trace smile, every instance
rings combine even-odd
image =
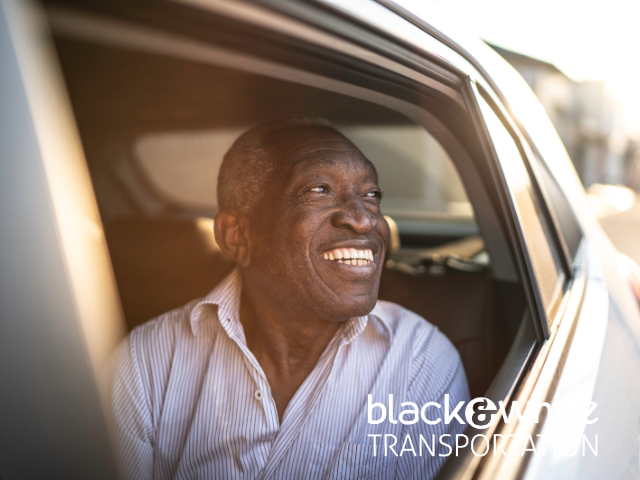
[[[374,257],[371,249],[340,248],[337,248],[323,253],[323,259],[355,266],[366,266],[373,263]]]

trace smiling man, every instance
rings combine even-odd
[[[469,399],[466,378],[456,349],[432,324],[395,304],[376,301],[390,230],[380,210],[381,195],[375,168],[349,140],[321,120],[303,117],[267,122],[244,133],[227,152],[218,177],[219,212],[215,221],[215,238],[222,249],[238,267],[206,297],[137,327],[119,349],[112,392],[118,459],[124,478],[281,479],[320,478],[432,478],[442,466],[458,433],[465,429],[460,416],[434,423],[445,412],[401,413],[412,402],[419,406],[432,402],[453,406]],[[383,404],[389,415],[379,422]]]

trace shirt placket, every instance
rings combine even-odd
[[[242,353],[242,357],[246,368],[254,382],[254,389],[247,393],[247,406],[252,404],[257,408],[261,408],[264,414],[265,428],[268,435],[268,445],[258,449],[253,453],[259,458],[260,470],[264,470],[279,430],[279,422],[277,410],[265,375],[257,360],[246,344],[246,340],[238,317],[225,308],[218,312],[220,321],[229,339],[235,343]]]
[[[225,329],[230,338],[235,342],[242,352],[245,365],[255,383],[255,387],[251,397],[248,401],[258,402],[265,414],[266,427],[273,437],[272,442],[275,437],[279,428],[279,421],[276,404],[271,393],[270,387],[265,374],[252,352],[249,350],[238,320],[230,317],[226,321],[230,324]]]
[[[272,449],[268,462],[259,478],[265,480],[272,478],[277,469],[279,464],[286,455],[305,421],[329,381],[339,355],[342,348],[353,340],[357,335],[363,331],[367,321],[367,317],[357,317],[348,323],[344,329],[340,329],[309,376],[316,379],[313,385],[306,385],[307,379],[291,400],[285,414],[284,421],[280,428],[277,439]],[[304,388],[307,393],[303,397],[298,393]],[[322,375],[318,375],[322,370],[326,372]]]
[[[255,390],[253,393],[253,401],[258,402],[263,409],[268,430],[273,433],[272,441],[274,440],[280,426],[277,408],[271,392],[270,386],[262,369],[251,351],[237,339],[234,339],[243,352],[245,364],[251,375],[255,383]]]

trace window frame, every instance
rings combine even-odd
[[[255,22],[256,14],[265,14],[259,27],[298,54],[306,45],[313,58],[327,69],[327,61],[334,62],[334,67],[349,64],[350,70],[348,80],[352,86],[366,78],[368,101],[376,101],[370,94],[382,85],[393,88],[393,96],[386,97],[414,109],[414,114],[386,105],[403,113],[429,130],[448,152],[455,164],[476,212],[481,211],[486,223],[485,227],[480,226],[484,237],[502,238],[504,243],[499,255],[491,255],[494,266],[505,257],[504,278],[521,279],[533,318],[538,318],[535,299],[537,294],[530,281],[523,258],[525,250],[516,233],[516,220],[507,200],[508,192],[484,150],[480,164],[463,147],[448,128],[438,128],[442,123],[422,107],[411,105],[409,100],[429,87],[421,81],[429,83],[435,78],[451,87],[450,104],[472,120],[472,131],[481,150],[486,148],[483,131],[473,131],[477,126],[476,112],[469,105],[468,71],[478,72],[467,62],[462,62],[467,71],[460,69],[460,55],[439,42],[440,51],[432,52],[383,32],[364,21],[335,10],[310,4],[269,1],[270,9],[240,2],[226,3],[220,10],[221,2],[213,2],[207,14],[233,21]],[[104,15],[106,7],[96,9],[73,0],[61,1],[65,4],[77,5],[77,10],[61,9],[54,6],[49,8],[49,16],[54,32],[104,43],[113,42],[121,47],[127,42],[121,38],[124,29],[116,31],[120,37],[109,39],[106,30],[99,28],[79,28],[86,19],[81,12],[111,20],[114,16]],[[144,30],[159,19],[135,10],[135,6],[114,2],[114,11],[119,17]],[[213,44],[210,33],[200,31],[183,38],[199,40],[199,45]],[[161,33],[184,34],[161,22]],[[534,322],[537,338],[541,341],[544,337],[538,322]],[[314,70],[308,68],[309,57],[302,67],[306,73]],[[289,58],[290,65],[300,58]],[[354,56],[365,52],[364,59]],[[206,17],[199,9],[199,17]]]
[[[282,0],[259,0],[257,3],[302,19],[316,26],[320,25],[324,30],[339,34],[343,38],[349,38],[361,45],[369,44],[372,49],[379,50],[376,45],[371,45],[371,36],[377,35],[384,45],[395,44],[392,49],[388,47],[384,53],[392,52],[396,60],[405,64],[415,63],[415,54],[434,63],[438,63],[462,78],[462,92],[468,113],[483,124],[482,116],[478,117],[477,104],[473,99],[473,88],[479,89],[500,107],[501,116],[505,114],[511,130],[516,125],[501,104],[505,101],[500,95],[500,91],[478,62],[465,53],[463,49],[428,25],[400,7],[386,0],[364,0],[346,9],[333,0],[322,0],[322,10],[306,8],[298,4],[290,7]],[[541,343],[549,336],[548,322],[540,297],[540,293],[532,279],[531,265],[527,265],[527,249],[519,235],[517,215],[509,201],[508,187],[500,177],[500,166],[492,164],[495,158],[489,164],[502,210],[503,218],[507,220],[506,229],[513,245],[518,247],[514,253],[529,306],[532,311],[536,336]],[[419,32],[414,31],[412,36],[396,27],[381,23],[377,11],[382,6],[389,14],[396,14],[399,19],[405,20],[407,29],[419,29],[424,36],[420,45],[412,41]],[[334,19],[329,21],[325,12],[329,12],[339,18],[358,22],[358,27],[365,26],[366,33],[350,31]],[[482,128],[476,132],[483,143],[486,159],[491,157],[490,146],[486,144],[486,131]],[[566,278],[570,278],[571,262],[564,262],[563,267]],[[552,235],[557,235],[557,223],[552,220],[550,227]],[[557,298],[549,317],[553,317],[559,303]],[[404,46],[410,53],[409,63],[406,52],[401,52]],[[537,190],[537,178],[531,180]],[[467,79],[474,79],[472,87]],[[527,138],[529,145],[536,145]],[[516,140],[517,147],[522,148],[520,143]],[[526,169],[530,170],[527,160]],[[547,202],[541,202],[545,207]]]
[[[473,93],[471,101],[473,108],[477,108],[482,122],[482,133],[487,136],[488,155],[493,157],[501,181],[510,194],[506,200],[510,207],[516,220],[516,234],[523,248],[525,265],[535,294],[532,300],[536,304],[537,316],[543,339],[547,339],[556,313],[569,280],[573,274],[573,270],[566,257],[566,246],[562,240],[557,229],[557,225],[547,204],[546,198],[542,197],[540,188],[530,166],[530,160],[523,145],[523,139],[518,134],[510,120],[498,101],[492,98],[488,91],[479,89],[475,81],[469,78],[470,88]],[[514,142],[518,150],[526,173],[534,203],[537,203],[542,211],[540,222],[545,224],[553,240],[548,244],[552,254],[560,258],[559,289],[550,300],[550,304],[545,307],[534,268],[532,256],[527,245],[525,231],[528,227],[521,218],[512,196],[515,192],[506,177],[478,101],[480,98],[485,100]]]
[[[431,65],[440,73],[446,65],[449,76],[447,81],[451,84],[453,75],[462,80],[465,75],[438,55],[433,54],[431,58],[422,58],[408,51],[403,51],[410,58],[401,63],[394,58],[383,57],[375,51],[379,49],[378,40],[391,43],[372,34],[375,32],[363,32],[359,30],[354,33],[361,40],[366,39],[369,44],[374,43],[370,54],[365,57],[375,56],[376,62],[384,65],[384,69],[351,56],[362,51],[343,53],[344,42],[336,43],[322,36],[312,36],[312,40],[321,42],[310,46],[311,54],[319,57],[317,48],[322,48],[322,58],[316,60],[318,64],[317,68],[326,68],[327,57],[338,66],[344,66],[346,62],[355,64],[353,68],[349,68],[343,80],[352,82],[351,86],[360,82],[368,87],[358,87],[362,92],[348,92],[353,96],[374,102],[382,100],[374,98],[373,92],[390,91],[390,94],[379,94],[385,97],[382,105],[400,112],[427,129],[441,144],[453,159],[469,194],[475,210],[482,209],[487,226],[481,228],[484,236],[494,236],[493,242],[486,242],[496,246],[493,251],[503,255],[489,253],[494,259],[493,268],[499,278],[517,281],[518,275],[509,243],[504,233],[504,225],[493,206],[495,199],[478,178],[478,164],[465,150],[451,131],[442,125],[441,121],[423,107],[412,104],[418,94],[423,95],[427,86],[405,76],[406,70],[405,63],[418,64],[421,72],[425,72],[425,67]],[[53,7],[48,10],[55,32],[76,38],[121,46],[126,42],[123,33],[127,33],[127,26],[113,22],[111,35],[117,30],[118,38],[108,38],[108,19],[103,26],[98,22],[90,22],[93,13],[90,9],[82,8],[71,12]],[[456,108],[467,116],[463,94],[456,90],[450,99],[451,108]],[[321,27],[326,27],[340,25],[345,28],[350,27],[350,23],[334,21],[326,14],[318,16],[312,15],[311,18],[323,20]],[[285,36],[278,41],[287,43],[290,49],[299,52],[304,46],[299,39],[294,40],[289,36]],[[239,3],[239,11],[234,11],[234,15],[246,14],[251,15],[255,14],[253,5]],[[134,26],[141,20],[135,13],[128,16],[136,21],[129,26]],[[401,48],[397,45],[393,52],[395,57],[400,57]],[[428,101],[443,101],[444,98],[434,99],[432,91]],[[327,75],[322,78],[336,82],[335,78]],[[368,47],[359,42],[357,47],[362,48]],[[278,22],[271,27],[277,32]],[[143,50],[147,48],[143,37],[142,44]],[[472,191],[477,193],[476,198],[472,198]],[[295,63],[296,58],[286,59]],[[302,63],[301,68],[309,67]],[[309,30],[314,27],[305,25]],[[213,15],[220,15],[216,10]],[[84,15],[90,11],[88,18]],[[457,159],[465,165],[458,164]],[[321,88],[328,89],[324,84]],[[315,71],[313,75],[319,78]],[[288,67],[291,63],[283,64]],[[84,26],[78,23],[84,22]]]
[[[573,276],[573,258],[566,240],[560,226],[560,221],[551,201],[547,188],[541,180],[542,169],[549,170],[536,147],[522,132],[505,107],[500,101],[490,95],[487,90],[479,85],[478,90],[483,99],[488,103],[511,135],[519,150],[528,173],[534,193],[538,197],[544,218],[553,237],[554,247],[559,254],[563,270],[568,280]],[[554,182],[553,175],[549,172]]]

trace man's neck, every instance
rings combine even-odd
[[[343,323],[309,318],[301,318],[301,314],[287,311],[273,302],[264,295],[245,284],[242,292],[240,310],[240,320],[243,326],[247,344],[264,371],[271,388],[272,394],[281,420],[288,403],[310,373],[340,327]]]

